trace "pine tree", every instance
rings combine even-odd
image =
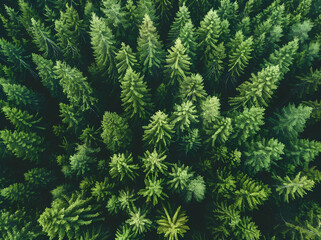
[[[132,228],[132,232],[133,232],[135,236],[139,234],[142,234],[150,230],[151,228],[152,222],[150,219],[146,218],[147,212],[144,211],[139,208],[137,209],[135,208],[129,212],[129,214],[130,218],[125,222]]]
[[[56,179],[52,172],[52,171],[49,170],[45,168],[34,168],[23,174],[24,175],[25,181],[29,184],[34,188],[41,188],[43,189],[50,188],[50,187],[55,180]]]
[[[170,79],[168,83],[170,85],[175,85],[183,80],[189,74],[191,62],[190,61],[190,57],[186,54],[186,50],[182,44],[180,39],[179,38],[175,41],[175,45],[168,50],[168,54],[166,58],[165,73],[169,74],[169,79]]]
[[[36,67],[38,71],[38,74],[44,87],[46,87],[49,91],[51,95],[52,96],[56,98],[61,99],[62,97],[62,89],[57,78],[56,77],[54,70],[54,63],[50,60],[46,59],[41,56],[36,54],[32,54],[32,58],[37,67]]]
[[[277,88],[280,80],[280,71],[278,65],[276,66],[269,66],[265,68],[261,71],[257,73],[257,75],[252,74],[252,76],[249,81],[246,81],[237,87],[237,91],[239,92],[239,95],[230,99],[230,104],[236,108],[243,106],[252,107],[252,106],[259,107],[267,107],[270,100],[274,92]]]
[[[312,108],[306,106],[300,105],[296,108],[294,104],[289,104],[289,105],[283,108],[282,109],[281,113],[275,113],[275,115],[273,119],[271,119],[271,123],[273,124],[272,131],[277,134],[280,138],[285,139],[294,139],[298,137],[299,133],[303,132],[307,120],[310,116],[312,111]]]
[[[153,152],[148,151],[148,150],[144,153],[144,157],[141,157],[143,164],[144,172],[146,172],[146,177],[150,176],[149,175],[157,177],[159,173],[165,174],[168,168],[166,163],[165,160],[167,156],[163,153],[165,152],[158,153],[155,148]]]
[[[112,32],[104,19],[97,17],[93,12],[92,18],[90,24],[90,34],[92,47],[94,51],[95,62],[99,71],[104,75],[108,74],[110,79],[114,79],[116,72],[116,65],[115,61],[116,49],[116,41],[114,36]]]
[[[17,12],[12,8],[4,4],[4,9],[7,16],[6,18],[4,15],[0,14],[0,18],[2,22],[8,36],[13,38],[14,42],[15,41],[22,38],[24,34],[24,30],[22,24],[20,23],[20,19]]]
[[[103,132],[102,132],[101,136],[103,140],[106,145],[107,149],[113,153],[120,152],[118,151],[129,149],[127,148],[131,145],[132,139],[132,133],[125,119],[121,117],[115,113],[109,112],[105,112],[104,117],[103,115],[102,128]]]
[[[249,137],[253,137],[260,129],[260,128],[264,123],[263,118],[264,120],[264,114],[265,108],[251,107],[250,109],[246,108],[244,108],[243,112],[236,115],[234,119],[234,133],[233,138],[237,139],[239,145],[246,142],[246,141]]]
[[[245,217],[243,218],[242,218],[238,225],[236,232],[235,230],[235,235],[237,238],[238,239],[251,240],[260,239],[261,234],[260,231],[253,221],[252,222],[250,217]]]
[[[26,185],[22,183],[16,183],[12,184],[7,187],[0,190],[0,195],[5,199],[11,203],[14,204],[24,203],[25,204],[32,200],[31,199],[31,198],[34,193],[30,191]]]
[[[108,228],[107,228],[103,225],[91,225],[85,229],[82,233],[79,239],[80,240],[108,240],[110,237],[110,232]]]
[[[34,18],[31,18],[31,25],[30,30],[33,41],[37,46],[39,50],[39,51],[44,52],[43,55],[46,59],[47,58],[51,55],[57,56],[59,52],[59,50],[51,34],[51,30],[47,27],[39,20],[35,20]]]
[[[191,101],[186,101],[179,105],[175,104],[174,107],[174,111],[172,116],[172,120],[171,125],[172,123],[177,130],[178,128],[177,132],[183,132],[190,129],[191,125],[198,122],[198,117],[196,113],[197,113],[195,107]]]
[[[208,136],[206,142],[209,142],[213,147],[217,142],[221,143],[225,143],[228,139],[228,138],[233,131],[232,123],[231,118],[229,118],[219,117],[214,120],[213,124],[210,125],[206,127],[205,131],[207,136]]]
[[[199,74],[191,74],[193,75],[184,78],[180,83],[179,88],[179,92],[178,97],[182,100],[180,101],[187,100],[191,101],[194,103],[198,103],[202,100],[204,100],[207,95],[206,91],[204,90],[203,77]]]
[[[163,185],[162,187],[163,181],[163,179],[156,179],[156,177],[149,178],[149,177],[145,179],[145,188],[140,190],[139,190],[138,194],[141,195],[146,198],[146,203],[148,204],[152,199],[152,203],[154,207],[157,203],[158,203],[159,199],[163,200],[168,197],[163,191]]]
[[[143,138],[144,143],[152,149],[160,150],[161,149],[167,149],[171,142],[172,134],[174,133],[173,129],[173,125],[169,123],[169,120],[167,114],[166,114],[161,111],[157,111],[151,118],[150,122],[148,125],[143,127],[144,131]]]
[[[264,138],[254,141],[252,140],[250,144],[249,143],[247,149],[244,153],[245,159],[244,163],[249,172],[255,174],[263,170],[269,171],[272,164],[281,159],[281,155],[284,154],[284,144],[279,142],[274,138],[268,140]]]
[[[40,155],[45,150],[42,146],[44,139],[36,134],[31,132],[29,133],[21,131],[16,131],[12,132],[9,130],[5,129],[0,131],[0,138],[1,136],[3,142],[10,151],[15,154],[16,157],[21,158],[25,160],[35,161],[39,161]]]
[[[129,68],[121,82],[121,90],[122,88],[121,95],[122,105],[126,114],[130,118],[143,119],[147,118],[151,111],[152,106],[151,101],[151,96],[147,88],[147,84],[143,81],[143,77],[142,77],[137,73],[130,68]]]
[[[187,22],[190,20],[190,13],[188,9],[185,5],[185,3],[183,3],[183,5],[179,7],[179,9],[177,12],[173,22],[170,27],[170,30],[168,34],[168,42],[171,44],[169,45],[173,45],[182,32],[182,30]]]
[[[188,202],[189,202],[193,199],[195,199],[195,201],[200,202],[205,198],[206,187],[205,182],[202,176],[197,176],[195,179],[191,180],[189,184],[188,183],[187,191],[185,196],[185,200]]]
[[[212,96],[208,96],[206,99],[201,102],[201,109],[202,111],[200,115],[203,121],[203,125],[206,127],[215,122],[214,121],[220,116],[220,103],[219,99],[215,96],[211,97]]]
[[[309,95],[313,95],[313,93],[317,92],[319,88],[319,85],[321,85],[321,70],[315,70],[314,72],[312,68],[310,68],[310,73],[303,76],[298,77],[299,81],[296,85],[296,92],[302,97],[303,95],[307,96]]]
[[[125,210],[128,212],[129,212],[129,210],[134,208],[135,207],[134,203],[137,199],[136,195],[133,190],[131,191],[127,189],[125,190],[123,189],[119,191],[118,201],[119,203],[120,209]]]
[[[189,166],[185,166],[183,163],[182,165],[174,164],[172,168],[171,167],[171,171],[169,174],[169,178],[168,182],[167,182],[170,188],[171,189],[178,192],[183,192],[181,191],[187,190],[187,188],[194,175]]]
[[[143,67],[143,72],[146,76],[146,72],[147,73],[152,76],[161,69],[165,57],[165,53],[162,48],[162,44],[159,39],[159,35],[158,35],[154,24],[149,15],[145,15],[139,31],[139,36],[137,42],[137,49],[140,63]]]
[[[199,130],[194,128],[195,129],[190,129],[187,133],[180,137],[179,146],[179,150],[180,150],[185,153],[185,157],[186,156],[191,153],[192,154],[196,153],[200,148],[202,144],[201,143],[201,139],[200,132]]]
[[[301,172],[300,172],[294,177],[296,178],[292,179],[288,176],[286,176],[283,178],[279,177],[281,176],[276,176],[275,178],[278,183],[276,190],[281,197],[283,194],[284,200],[285,202],[289,202],[289,199],[294,199],[298,196],[302,198],[307,192],[305,191],[311,191],[314,186],[315,182],[314,181],[309,179],[305,176],[301,176]]]
[[[131,228],[127,225],[123,225],[119,227],[116,232],[115,239],[116,240],[123,240],[127,239],[130,240],[134,240],[135,236],[134,237],[135,233],[133,232],[132,232]]]
[[[170,240],[178,240],[179,236],[184,237],[184,235],[190,228],[185,224],[188,222],[188,218],[185,213],[185,212],[179,210],[181,210],[181,206],[179,206],[171,217],[166,208],[164,208],[164,215],[163,213],[161,217],[157,222],[158,226],[157,231],[158,234],[164,234],[164,237],[169,239]]]
[[[70,239],[79,237],[81,233],[80,229],[83,227],[95,222],[103,220],[99,215],[95,208],[90,205],[90,199],[82,199],[81,195],[73,193],[71,197],[64,196],[53,201],[50,208],[46,208],[44,212],[40,216],[38,220],[39,224],[42,226],[42,230],[52,239],[58,236],[60,240],[66,237]]]
[[[121,46],[121,48],[117,53],[115,57],[116,61],[116,66],[118,71],[119,77],[119,78],[121,81],[129,68],[130,68],[136,71],[137,71],[138,67],[138,64],[136,58],[136,54],[134,53],[133,52],[130,46],[125,44],[126,43],[122,43]]]
[[[121,154],[114,154],[111,158],[111,160],[109,164],[110,168],[109,172],[112,177],[112,178],[116,178],[121,181],[126,177],[130,178],[132,180],[136,179],[134,178],[139,174],[135,171],[140,168],[135,164],[131,164],[133,163],[133,159],[132,154],[126,155],[123,153]]]
[[[237,1],[233,2],[232,2],[229,0],[223,0],[221,1],[220,2],[220,6],[217,11],[217,12],[221,19],[225,19],[229,21],[231,25],[231,26],[235,26],[238,19],[239,19],[238,12],[239,6]]]
[[[70,7],[67,3],[65,12],[60,11],[60,18],[54,21],[55,29],[57,33],[56,36],[58,42],[58,46],[62,49],[64,49],[63,54],[64,58],[73,62],[77,63],[81,58],[81,45],[82,41],[83,33],[85,29],[83,24],[83,20],[80,19],[78,12],[74,9],[72,5]]]
[[[168,24],[169,21],[171,17],[171,13],[173,8],[172,2],[169,0],[156,0],[156,5],[157,15],[160,16],[160,22],[164,25]]]
[[[82,117],[80,112],[75,109],[72,105],[64,104],[65,103],[61,103],[59,104],[60,110],[59,108],[60,114],[59,116],[62,118],[62,122],[67,125],[67,129],[72,129],[76,132],[80,129],[83,123],[83,117]]]
[[[182,28],[178,36],[180,39],[182,43],[182,44],[186,50],[186,52],[190,58],[191,59],[191,63],[195,64],[197,51],[196,32],[196,31],[193,24],[191,20],[188,20]],[[193,67],[193,66],[194,65],[190,66]]]
[[[138,0],[137,3],[136,13],[135,13],[137,20],[138,24],[141,25],[143,21],[144,23],[146,16],[144,15],[148,15],[150,19],[150,21],[152,21],[155,26],[158,25],[159,19],[158,15],[156,13],[156,8],[155,1],[149,0]]]
[[[309,37],[308,32],[313,28],[313,24],[310,20],[306,20],[301,23],[297,23],[293,25],[292,24],[291,31],[291,35],[295,38],[299,39],[302,43],[306,41]]]
[[[58,61],[57,60],[54,70],[57,79],[59,79],[59,82],[71,104],[71,105],[79,107],[83,111],[92,108],[97,101],[97,100],[93,95],[93,90],[87,80],[79,70],[75,68],[72,68],[64,62]]]
[[[40,130],[44,130],[45,128],[38,124],[42,122],[42,118],[40,118],[36,115],[34,116],[30,114],[26,111],[21,110],[14,107],[4,106],[3,108],[2,106],[2,111],[5,115],[6,118],[14,125],[17,130],[21,130],[24,131],[40,129]]]
[[[91,193],[93,197],[95,197],[98,202],[103,202],[104,204],[107,200],[109,196],[110,196],[115,184],[110,181],[111,180],[106,177],[105,176],[104,181],[98,182],[100,181],[96,181],[94,186],[91,189]]]

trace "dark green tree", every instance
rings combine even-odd
[[[153,152],[148,151],[148,150],[144,153],[144,157],[141,157],[143,164],[144,172],[146,172],[146,177],[150,175],[153,176],[157,177],[159,173],[166,174],[167,168],[168,170],[167,164],[165,161],[165,160],[167,156],[163,153],[165,152],[159,153],[157,152],[155,148]]]
[[[146,198],[146,203],[148,203],[152,201],[152,204],[155,206],[159,201],[160,200],[158,199],[163,200],[169,196],[163,192],[163,179],[156,179],[156,177],[149,178],[149,177],[145,179],[145,188],[140,190],[139,190],[138,194],[141,195]]]
[[[203,77],[199,74],[193,74],[190,76],[186,77],[180,82],[179,89],[178,97],[182,100],[180,101],[188,100],[192,101],[192,102],[197,104],[198,103],[202,100],[204,100],[207,95],[207,94],[204,88]]]
[[[112,178],[116,178],[121,181],[126,177],[130,178],[133,181],[138,174],[137,171],[139,168],[137,164],[133,164],[133,159],[132,154],[126,154],[122,153],[120,154],[114,154],[111,158],[111,160],[109,164],[110,168],[109,172]]]
[[[138,67],[138,63],[136,58],[136,54],[135,54],[130,46],[125,44],[126,43],[122,43],[121,46],[121,48],[117,53],[115,57],[116,61],[116,65],[118,72],[120,81],[121,80],[122,80],[128,69],[130,68],[137,71]]]
[[[131,228],[135,236],[142,234],[150,230],[151,229],[152,221],[146,217],[147,213],[139,208],[137,209],[135,208],[129,212],[129,215],[130,217],[126,222]]]

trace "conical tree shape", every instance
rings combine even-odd
[[[137,71],[138,69],[138,65],[136,57],[136,55],[132,50],[130,46],[123,43],[121,44],[121,48],[117,53],[115,58],[116,60],[116,65],[118,72],[120,81],[124,76],[127,70],[130,68]]]

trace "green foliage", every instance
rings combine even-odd
[[[99,182],[98,181],[94,184],[96,185],[91,189],[92,191],[92,196],[96,198],[97,200],[98,201],[105,202],[109,196],[110,194],[111,196],[111,190],[113,189],[114,185],[106,176],[104,180],[105,181]]]
[[[94,222],[102,220],[102,219],[92,206],[90,203],[90,199],[83,199],[79,194],[74,194],[70,197],[64,196],[53,201],[50,208],[46,208],[44,212],[39,217],[38,221],[41,226],[43,231],[52,239],[56,237],[63,239],[64,237],[73,238],[79,238],[80,234],[81,234],[80,229],[85,226],[92,224]]]
[[[297,197],[301,197],[301,198],[308,192],[306,191],[311,191],[314,186],[315,182],[314,181],[309,179],[305,176],[301,176],[301,172],[300,172],[295,176],[296,177],[292,179],[288,176],[283,177],[285,178],[281,178],[280,176],[276,176],[275,178],[278,184],[276,190],[277,191],[279,195],[283,196],[285,202],[289,202],[289,199],[293,200]]]
[[[147,213],[143,211],[139,208],[138,209],[134,208],[133,211],[130,211],[129,214],[130,217],[126,222],[131,228],[134,233],[134,235],[141,234],[150,230],[152,222],[150,219],[146,218]]]
[[[89,109],[98,101],[93,95],[93,90],[87,80],[79,70],[75,68],[72,68],[64,62],[58,61],[57,60],[54,70],[57,79],[59,79],[59,82],[71,104],[75,106],[79,106],[82,111]]]
[[[169,123],[168,115],[160,111],[157,111],[151,118],[150,122],[148,125],[143,127],[144,131],[143,140],[147,146],[148,145],[151,149],[155,149],[154,148],[158,150],[163,149],[163,150],[167,148],[171,142],[172,135],[174,131],[173,130],[173,125]]]
[[[178,96],[181,100],[182,101],[188,100],[193,102],[194,103],[198,103],[202,100],[204,100],[207,95],[206,91],[204,90],[203,77],[199,74],[191,74],[193,75],[184,78],[180,83],[179,88],[179,92]]]
[[[165,239],[174,240],[178,240],[179,236],[184,237],[184,235],[190,228],[185,224],[188,222],[188,218],[185,214],[184,212],[180,212],[181,208],[181,206],[179,206],[171,217],[166,208],[164,208],[164,213],[161,217],[157,222],[158,226],[157,231],[158,234],[164,234]]]
[[[159,35],[158,35],[154,24],[149,15],[145,15],[139,31],[139,37],[137,41],[137,49],[139,58],[139,62],[142,66],[143,72],[145,74],[153,75],[161,69],[161,65],[163,64],[165,56],[165,52],[162,48],[162,44],[159,39]]]
[[[185,198],[187,202],[192,201],[190,200],[195,199],[195,201],[200,202],[205,198],[205,194],[206,188],[205,182],[202,176],[197,176],[195,179],[191,180],[189,184],[188,185],[186,194]]]
[[[200,133],[198,129],[191,129],[188,133],[182,136],[179,143],[181,150],[185,152],[185,155],[187,155],[190,153],[196,153],[199,149],[201,146],[201,140]]]
[[[231,118],[229,118],[219,117],[214,120],[213,124],[206,126],[206,129],[205,129],[207,137],[206,142],[209,142],[213,147],[217,142],[221,143],[221,144],[226,142],[233,131],[232,123]]]
[[[116,113],[109,112],[105,112],[102,122],[102,131],[103,129],[101,136],[103,140],[106,145],[107,149],[113,153],[121,151],[126,149],[131,145],[132,139],[132,133],[125,119],[121,117]]]
[[[115,68],[116,41],[112,32],[108,26],[106,20],[98,17],[93,13],[90,25],[90,34],[92,47],[94,51],[95,62],[97,66],[98,70],[104,74],[110,75],[115,74],[116,69]],[[104,1],[104,4],[108,2],[114,2],[112,1]]]
[[[177,132],[184,131],[190,129],[190,125],[198,122],[198,118],[196,114],[197,112],[195,108],[195,107],[191,101],[186,101],[179,105],[174,104],[174,110],[172,118],[173,119],[171,123],[175,126],[174,128],[178,129]]]
[[[128,225],[123,225],[119,228],[118,228],[116,233],[115,240],[134,240],[134,234],[135,236],[134,232],[132,232],[131,228],[128,227]]]
[[[29,133],[22,131],[15,131],[13,132],[9,130],[5,129],[0,131],[0,136],[3,142],[6,146],[16,157],[21,158],[25,160],[35,161],[35,162],[39,160],[40,156],[41,153],[45,150],[42,146],[43,141],[44,141],[43,137],[39,136],[35,133],[31,132]]]
[[[121,90],[122,88],[121,95],[122,105],[125,111],[126,115],[130,118],[146,119],[150,113],[152,105],[151,102],[151,96],[147,88],[147,84],[143,81],[143,77],[142,77],[137,73],[130,68],[129,68],[121,81]]]
[[[60,117],[62,118],[62,122],[66,124],[67,125],[67,129],[73,129],[76,131],[78,131],[80,124],[81,126],[82,118],[81,113],[75,109],[72,105],[69,105],[62,103],[59,104],[60,110]]]
[[[164,200],[165,197],[169,197],[163,192],[163,186],[162,188],[163,180],[164,179],[156,179],[156,177],[152,177],[154,178],[149,178],[145,179],[145,189],[141,189],[138,193],[140,195],[141,195],[146,198],[146,203],[149,203],[152,199],[152,203],[154,206],[158,203],[158,199]]]
[[[186,50],[186,52],[190,58],[192,63],[195,63],[197,47],[196,35],[196,31],[193,24],[191,20],[188,20],[182,28],[178,37],[181,40],[182,44]]]
[[[249,81],[243,82],[237,89],[239,95],[230,99],[230,104],[236,108],[243,106],[252,107],[252,106],[259,107],[267,107],[269,102],[273,95],[274,91],[278,88],[278,84],[280,79],[280,72],[278,64],[277,66],[269,66],[263,69],[255,75],[253,73]]]
[[[163,160],[165,160],[167,156],[163,153],[165,152],[158,153],[155,148],[153,152],[151,152],[148,150],[144,153],[144,157],[141,158],[143,163],[144,172],[146,172],[146,177],[150,175],[155,176],[157,177],[159,172],[160,173],[165,174],[165,170],[166,172],[168,168],[165,161]]]
[[[116,61],[116,65],[118,72],[120,81],[121,80],[122,80],[128,69],[130,69],[130,68],[137,71],[138,65],[136,58],[136,54],[135,54],[130,46],[125,44],[126,43],[122,43],[121,46],[121,48],[117,53],[115,57]]]
[[[213,123],[219,117],[220,113],[220,103],[219,99],[215,96],[211,97],[212,96],[208,96],[205,100],[201,102],[201,107],[202,113],[201,111],[201,116],[203,120],[203,124],[206,126],[207,126]]]
[[[299,78],[299,82],[296,85],[298,94],[301,96],[306,95],[311,95],[319,89],[319,85],[321,85],[321,71],[319,70],[312,71],[314,70],[311,68],[309,73],[303,76],[297,77]]]
[[[313,24],[310,20],[306,20],[301,23],[299,23],[292,25],[291,30],[292,31],[291,34],[294,38],[297,38],[302,42],[306,41],[309,38],[308,33],[312,29],[313,25]]]
[[[281,159],[281,155],[284,154],[284,144],[279,142],[275,139],[271,139],[267,140],[264,138],[261,140],[251,141],[251,142],[248,147],[248,150],[243,153],[246,158],[244,162],[245,166],[250,170],[248,171],[255,174],[263,170],[269,171],[272,164],[275,164],[275,161],[277,161]]]
[[[119,193],[118,200],[120,208],[123,210],[129,211],[129,210],[134,208],[134,203],[137,199],[133,191],[129,191],[128,189],[124,190],[123,189],[119,191]]]
[[[194,175],[189,166],[174,164],[175,165],[171,168],[171,172],[169,174],[169,178],[168,182],[167,182],[170,188],[171,189],[175,191],[180,192],[184,190],[187,190],[188,186]]]
[[[125,178],[123,177],[128,177],[132,180],[136,179],[134,178],[139,174],[135,171],[140,168],[135,164],[132,164],[133,162],[132,154],[127,155],[127,154],[122,153],[120,154],[114,154],[111,158],[111,160],[109,164],[110,168],[109,172],[112,178],[116,178],[121,181]]]
[[[106,240],[110,238],[110,234],[108,229],[106,229],[106,227],[102,225],[89,225],[91,226],[85,229],[87,230],[84,230],[79,239],[80,240]]]
[[[175,41],[175,45],[168,50],[168,54],[166,58],[165,72],[169,75],[169,80],[168,84],[171,85],[175,85],[183,80],[189,74],[191,62],[190,61],[190,57],[186,54],[186,50],[182,44],[180,39],[179,38]]]
[[[1,196],[10,202],[14,204],[21,203],[25,203],[31,200],[32,193],[25,184],[21,183],[14,183],[5,188],[1,189],[0,194]]]
[[[55,180],[55,177],[51,171],[45,168],[33,168],[24,174],[25,181],[35,188],[46,188],[50,186]]]

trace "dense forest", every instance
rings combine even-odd
[[[75,239],[80,240],[182,240],[321,240],[321,50],[321,0],[81,0],[3,0],[0,11],[0,239],[11,240]]]

